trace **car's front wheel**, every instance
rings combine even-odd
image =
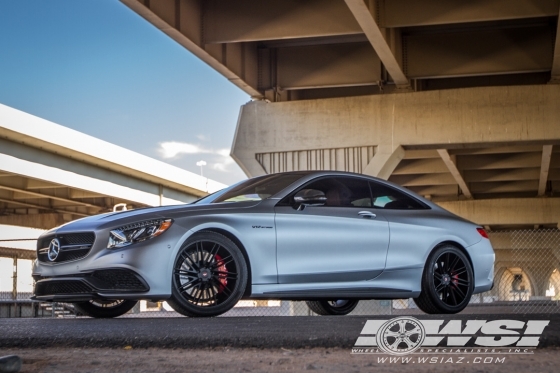
[[[319,315],[346,315],[353,311],[356,307],[360,300],[347,300],[330,300],[310,301],[306,301],[307,306],[314,312]]]
[[[80,313],[84,315],[96,318],[112,318],[120,316],[131,310],[137,303],[137,301],[131,300],[91,300],[87,302],[78,302],[74,303],[74,308]]]
[[[444,245],[434,250],[429,257],[426,264],[422,278],[422,290],[420,296],[413,300],[421,310],[429,314],[450,314],[462,311],[469,303],[474,287],[474,278],[472,266],[466,255],[457,247],[450,245]]]
[[[242,297],[248,280],[248,269],[243,255],[239,247],[230,239],[218,233],[212,232],[200,232],[192,236],[185,242],[177,255],[173,269],[172,280],[172,295],[168,302],[170,306],[178,312],[186,316],[197,317],[208,317],[220,315],[231,309]]]

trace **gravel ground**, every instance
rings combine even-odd
[[[549,348],[536,350],[534,355],[506,355],[504,362],[496,362],[496,355],[481,355],[479,362],[475,363],[475,355],[465,355],[463,360],[459,363],[459,356],[441,355],[421,355],[436,359],[437,363],[420,363],[414,360],[420,355],[409,355],[413,360],[405,364],[399,359],[397,363],[379,362],[378,358],[388,358],[388,355],[352,355],[350,349],[342,348],[275,349],[237,348],[191,349],[136,349],[128,346],[117,348],[53,348],[31,349],[0,349],[0,356],[15,354],[21,357],[23,361],[22,373],[50,372],[55,373],[107,372],[114,373],[129,372],[133,373],[148,372],[285,372],[315,371],[348,373],[355,372],[482,372],[557,372],[560,364],[560,348]],[[448,362],[450,358],[454,359],[454,363]]]

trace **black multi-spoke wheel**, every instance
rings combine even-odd
[[[75,310],[84,315],[96,318],[112,318],[120,316],[128,312],[136,305],[137,301],[131,300],[91,300],[87,302],[78,302],[74,303]]]
[[[184,315],[194,317],[203,317],[216,316],[228,311],[239,301],[245,290],[248,274],[247,267],[242,253],[235,243],[223,235],[213,232],[201,232],[194,235],[187,240],[179,252],[175,261],[172,278],[172,295],[168,302],[176,311]]]
[[[454,246],[446,245],[436,249],[429,257],[423,274],[422,283],[422,291],[419,297],[414,299],[417,306],[423,311],[430,314],[439,313],[456,313],[461,311],[466,307],[470,300],[473,291],[474,283],[474,279],[472,267],[467,257],[461,250]]]
[[[359,302],[359,300],[328,300],[310,301],[306,301],[307,306],[314,312],[320,315],[346,315],[354,310]]]

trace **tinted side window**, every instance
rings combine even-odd
[[[326,177],[311,182],[298,189],[315,189],[323,192],[327,198],[325,206],[336,207],[372,207],[372,201],[368,183],[366,180],[350,177]]]
[[[428,209],[429,207],[400,191],[391,187],[380,184],[374,182],[370,182],[373,200],[373,206],[377,208],[390,209]]]

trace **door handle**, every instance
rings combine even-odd
[[[377,215],[369,211],[361,211],[358,213],[361,217],[375,219]]]

